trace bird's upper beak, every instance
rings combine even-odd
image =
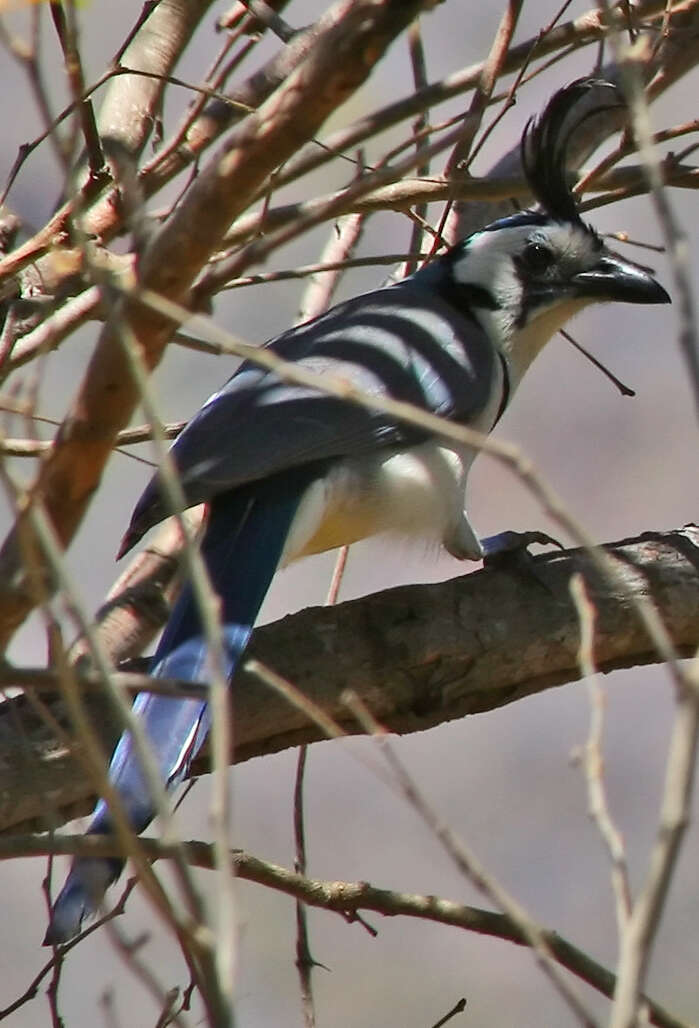
[[[578,295],[582,298],[601,301],[605,300],[621,302],[654,304],[671,302],[670,297],[664,288],[642,267],[607,250],[594,267],[574,276],[572,283]]]

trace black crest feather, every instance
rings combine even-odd
[[[583,124],[596,114],[624,107],[618,89],[611,83],[601,79],[580,78],[555,93],[539,118],[533,118],[526,124],[521,143],[521,156],[524,172],[533,194],[548,214],[559,220],[580,222],[575,198],[569,186],[566,173],[571,141]]]

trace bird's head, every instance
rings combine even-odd
[[[669,303],[669,295],[647,270],[610,250],[595,230],[581,219],[566,178],[566,153],[570,136],[588,116],[619,101],[615,88],[608,84],[588,79],[575,82],[556,93],[539,119],[528,123],[521,142],[522,163],[530,187],[542,210],[520,212],[485,227],[452,249],[442,260],[452,300],[468,308],[507,357],[517,380],[545,343],[575,314],[590,304],[602,302]],[[574,116],[574,108],[594,90],[603,97],[595,107],[587,106],[583,118]]]

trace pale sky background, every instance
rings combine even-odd
[[[596,830],[587,817],[583,773],[571,764],[571,752],[586,739],[589,711],[585,685],[576,684],[394,743],[416,780],[451,826],[535,917],[609,965],[615,960],[616,941],[608,862]],[[672,529],[697,518],[696,432],[672,308],[617,307],[587,313],[575,323],[574,334],[637,391],[636,399],[624,399],[562,339],[555,339],[534,367],[497,430],[498,437],[519,443],[595,538],[606,542],[649,529]],[[379,938],[331,913],[309,913],[312,955],[328,968],[313,975],[320,1028],[362,1028],[371,1024],[429,1028],[465,995],[467,1011],[452,1023],[470,1028],[564,1026],[575,1023],[527,952],[513,946],[427,923],[367,916]],[[309,756],[306,791],[309,874],[425,893],[486,905],[451,865],[415,814],[380,782],[363,763],[370,740],[314,745]],[[607,676],[606,775],[612,807],[628,847],[634,886],[641,880],[653,836],[674,698],[665,672],[643,668]],[[293,902],[242,882],[236,889],[240,930],[238,1023],[241,1028],[299,1028],[302,1023],[294,958],[295,931]],[[682,1017],[699,1021],[697,831],[690,827],[651,968],[650,994]],[[292,794],[296,754],[288,751],[234,769],[234,844],[285,866],[293,863]],[[102,932],[70,956],[64,970],[60,1006],[67,1028],[109,1024],[100,1000],[111,992],[116,1025],[153,1025],[154,1008]],[[118,455],[111,460],[101,491],[69,556],[87,607],[96,608],[116,574],[112,556],[147,476],[143,466]],[[0,1008],[22,991],[45,960],[41,861],[2,865],[3,914],[0,918]],[[490,46],[502,5],[450,2],[423,19],[429,76],[433,80],[481,58]],[[447,556],[380,539],[352,549],[342,593],[344,599],[400,583],[445,579],[469,571]],[[553,527],[513,476],[483,456],[471,475],[469,508],[478,531]],[[245,339],[261,341],[287,327],[294,318],[303,286],[295,283],[237,291],[216,304],[216,320]],[[172,349],[154,378],[165,418],[187,418],[229,373],[230,362]],[[524,121],[564,82],[591,69],[597,51],[591,47],[526,88],[481,155],[475,173],[483,172],[518,138]],[[40,125],[21,72],[5,53],[0,58],[0,87],[4,109],[0,181],[4,181],[20,144],[36,135]],[[80,6],[88,80],[99,73],[139,11],[140,3],[93,1]],[[61,180],[46,144],[28,161],[9,199],[29,225],[40,226],[55,202]],[[39,409],[60,418],[88,359],[97,329],[89,326],[49,360]],[[266,619],[324,599],[333,557],[305,562],[279,577],[265,607]],[[401,39],[366,87],[334,118],[331,128],[410,90],[406,40]],[[152,933],[143,953],[166,988],[188,980],[148,907],[135,895],[119,927],[130,934]],[[620,230],[656,244],[662,237],[645,198],[594,213],[590,219],[602,231]],[[396,251],[407,244],[411,224],[399,214],[382,214],[368,222],[361,253]],[[214,7],[176,73],[197,82],[213,51],[212,22],[226,7]],[[657,108],[658,125],[695,117],[696,73],[669,94]],[[186,836],[208,838],[206,778],[187,800],[182,822]],[[327,225],[273,258],[267,270],[315,259],[330,229]],[[18,634],[10,656],[32,665],[44,659],[44,637],[30,624]],[[559,1],[529,0],[516,37],[524,40],[551,19]],[[697,197],[675,190],[671,198],[696,251]],[[18,1028],[50,1024],[47,1002],[41,996],[7,1021]],[[327,5],[320,0],[291,3],[284,16],[297,27],[310,21]],[[372,268],[344,279],[341,297],[381,283],[385,271]],[[671,281],[663,256],[632,250],[629,256],[654,265],[667,288]],[[603,1021],[609,1005],[580,984],[584,999]],[[165,124],[171,128],[186,95],[172,90]],[[48,74],[58,110],[63,84],[55,65]],[[265,42],[246,69],[251,71],[274,46]],[[336,182],[325,172],[311,187],[323,192]],[[46,55],[57,49],[47,22]],[[578,0],[567,15],[573,18],[588,8]]]

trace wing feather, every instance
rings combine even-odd
[[[387,395],[451,419],[468,422],[488,404],[494,373],[493,347],[478,324],[438,297],[416,277],[347,301],[319,318],[284,333],[267,345],[282,358],[320,373],[327,372],[347,379],[356,387],[377,396]],[[352,402],[282,381],[276,374],[246,363],[210,398],[175,441],[171,450],[190,507],[223,492],[302,465],[324,462],[381,448],[401,448],[423,442],[427,434],[414,427]],[[131,547],[143,533],[169,513],[154,478],[145,490],[135,510],[122,552]]]

